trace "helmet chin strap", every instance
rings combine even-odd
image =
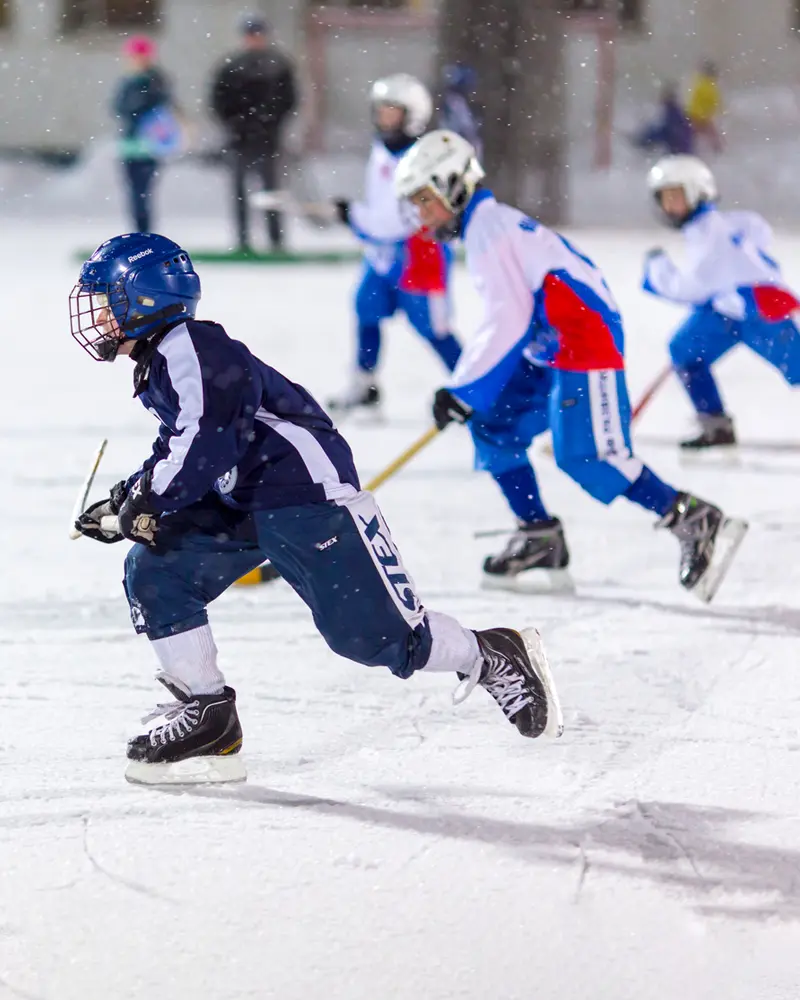
[[[186,312],[184,304],[174,303],[162,309],[146,315],[139,315],[126,322],[121,328],[122,332],[128,334],[135,330],[161,320],[167,320]]]

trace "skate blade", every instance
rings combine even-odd
[[[482,589],[493,590],[501,590],[525,594],[574,594],[576,590],[574,581],[567,569],[547,569],[535,568],[510,576],[483,573],[480,585]]]
[[[694,587],[691,592],[706,603],[710,603],[725,577],[742,542],[748,530],[749,526],[747,522],[740,519],[726,518],[718,529],[714,542],[714,551],[709,567]]]
[[[536,628],[527,628],[519,632],[533,667],[546,692],[547,700],[547,724],[540,737],[555,739],[560,737],[564,732],[563,714],[560,701],[541,637]]]
[[[200,756],[170,763],[150,763],[139,761],[129,761],[125,773],[125,779],[130,783],[146,785],[183,785],[228,783],[245,781],[247,777],[245,762],[239,754],[232,755]]]
[[[679,464],[686,467],[731,468],[741,467],[742,462],[741,454],[737,445],[719,445],[705,449],[679,449]]]

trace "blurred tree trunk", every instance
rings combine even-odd
[[[559,12],[560,0],[441,0],[438,36],[438,65],[462,61],[476,70],[478,81],[477,98],[483,109],[484,164],[490,185],[499,199],[507,201],[548,224],[563,223],[566,213],[566,157],[564,30]]]

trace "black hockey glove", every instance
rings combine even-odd
[[[473,412],[472,408],[460,400],[447,389],[441,388],[435,394],[432,409],[434,421],[439,430],[443,430],[449,423],[454,422],[464,424],[469,420]]]
[[[157,516],[149,504],[149,490],[150,474],[146,473],[133,484],[119,511],[119,528],[122,535],[132,541],[151,547],[155,547],[158,528]]]
[[[97,541],[109,544],[121,541],[124,536],[120,531],[111,532],[103,531],[100,526],[101,518],[105,516],[117,516],[126,496],[126,481],[120,481],[111,488],[110,495],[106,500],[98,501],[87,508],[78,518],[75,522],[75,529],[79,531],[85,536]]]
[[[334,199],[333,204],[336,211],[338,220],[345,225],[349,225],[350,209],[350,202],[345,199]]]

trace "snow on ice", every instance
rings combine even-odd
[[[678,385],[668,385],[636,428],[639,451],[661,475],[750,519],[751,531],[714,604],[705,608],[678,588],[676,542],[624,501],[607,510],[586,497],[543,456],[538,462],[546,498],[567,526],[577,587],[576,597],[526,597],[478,590],[481,557],[502,539],[473,539],[474,531],[506,527],[509,518],[490,480],[472,472],[468,434],[452,426],[378,495],[425,602],[475,626],[535,624],[544,635],[565,708],[566,735],[550,745],[522,741],[482,692],[454,711],[448,676],[417,677],[408,682],[340,660],[318,639],[307,611],[284,584],[227,593],[211,611],[223,665],[238,693],[250,779],[245,786],[184,792],[145,790],[123,782],[125,740],[157,698],[150,649],[131,629],[120,585],[124,548],[67,539],[70,505],[100,438],[111,439],[94,495],[134,469],[147,452],[156,425],[131,397],[129,364],[94,365],[69,337],[67,297],[78,270],[69,253],[113,233],[98,225],[19,221],[1,230],[3,385],[0,395],[3,489],[0,493],[0,776],[0,997],[56,1000],[231,997],[285,1000],[527,1000],[532,996],[570,1000],[707,1000],[792,1000],[800,994],[797,940],[800,911],[800,683],[796,667],[800,618],[800,401],[762,361],[742,351],[720,364],[722,383],[744,444],[737,467],[680,466],[674,444],[691,420]],[[351,348],[349,299],[356,268],[206,267],[201,312],[324,399],[346,377]],[[384,369],[388,424],[347,429],[366,480],[424,430],[441,372],[425,346],[398,320],[390,326]],[[587,232],[575,237],[604,268],[626,319],[633,398],[666,360],[666,335],[681,313],[648,300],[637,288],[641,256],[662,234]],[[469,332],[476,299],[462,271],[456,281],[458,329]],[[784,236],[777,247],[790,282],[800,288],[800,239]],[[165,231],[191,247],[213,242],[216,232],[184,221]]]

